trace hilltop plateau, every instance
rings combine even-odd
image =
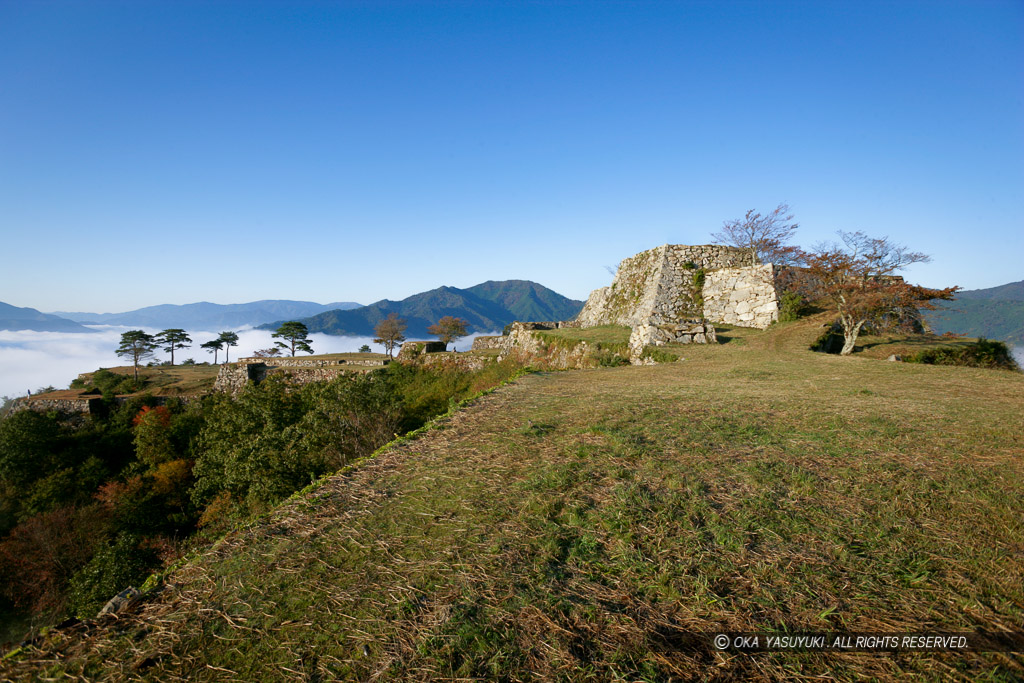
[[[845,358],[806,350],[821,333],[821,319],[776,324],[764,331],[720,326],[718,345],[689,345],[673,363],[527,375],[462,407],[413,437],[392,442],[364,461],[320,480],[256,521],[241,526],[150,583],[145,594],[116,616],[66,624],[38,637],[0,664],[0,677],[107,680],[791,680],[795,678],[1012,680],[1024,671],[1020,654],[925,652],[910,654],[819,652],[745,654],[713,649],[710,636],[723,631],[918,633],[1019,629],[1024,617],[1024,582],[1019,561],[1024,539],[1019,491],[1024,483],[1024,375],[1014,372],[881,361],[899,340],[864,338],[869,352]]]

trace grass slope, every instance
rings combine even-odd
[[[116,619],[55,630],[1,665],[0,674],[15,677],[177,680],[789,680],[811,676],[837,679],[1020,680],[1020,654],[726,653],[684,646],[691,634],[775,629],[893,632],[1019,628],[1024,617],[1024,498],[1024,377],[1016,373],[904,364],[803,352],[819,329],[796,323],[764,333],[732,330],[721,347],[686,347],[681,363],[528,376],[479,400],[418,438],[397,443],[363,465],[288,501],[267,518],[238,531],[167,577],[163,590]]]

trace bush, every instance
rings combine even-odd
[[[779,317],[778,318],[779,322],[788,322],[797,320],[803,315],[806,309],[806,302],[803,296],[795,292],[790,291],[783,294],[780,301]]]
[[[127,587],[140,585],[159,564],[156,553],[142,543],[139,537],[129,534],[119,534],[115,541],[99,550],[88,563],[71,578],[68,601],[71,613],[83,618],[93,618],[108,600]]]
[[[1010,353],[1008,346],[1002,342],[979,338],[976,342],[962,346],[927,349],[903,358],[907,362],[912,362],[929,364],[989,368],[1010,370],[1020,372],[1020,368]]]
[[[657,363],[669,363],[678,361],[680,357],[676,354],[653,346],[648,346],[644,348],[640,358],[650,359]]]
[[[845,342],[844,337],[836,323],[828,326],[810,346],[810,350],[818,352],[835,354],[839,354]]]

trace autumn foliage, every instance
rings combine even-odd
[[[892,242],[887,238],[872,238],[861,232],[838,232],[843,244],[825,244],[801,255],[806,267],[800,271],[799,277],[804,289],[836,311],[844,339],[841,355],[853,353],[857,338],[866,325],[870,324],[879,329],[887,329],[918,320],[920,309],[934,309],[933,300],[950,299],[959,288],[932,289],[907,283],[895,273],[909,265],[930,261],[929,257]]]

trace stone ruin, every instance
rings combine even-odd
[[[712,343],[717,340],[713,322],[762,329],[778,319],[780,294],[778,283],[780,268],[770,264],[750,264],[750,250],[719,245],[663,245],[635,255],[622,261],[610,286],[593,290],[576,320],[580,326],[621,325],[633,328],[629,342],[631,358],[638,358],[647,345],[659,346],[668,343]]]

